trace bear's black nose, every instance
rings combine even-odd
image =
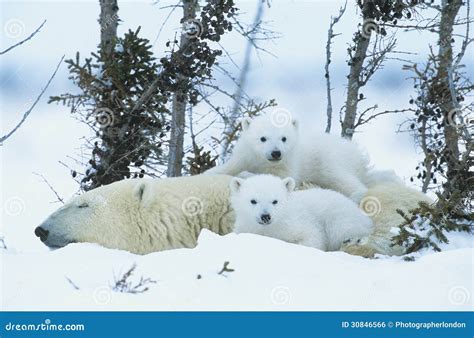
[[[278,160],[281,158],[281,151],[272,151],[271,155],[273,159]]]
[[[46,230],[41,227],[37,227],[34,232],[37,237],[39,237],[42,242],[43,242],[47,239],[49,232],[50,231]]]
[[[267,214],[262,214],[261,217],[262,222],[266,224],[270,222],[271,220],[271,215]]]

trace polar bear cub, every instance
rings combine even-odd
[[[295,181],[291,178],[282,179],[271,175],[257,175],[244,179],[235,177],[230,181],[231,195],[231,204],[235,212],[236,220],[234,227],[234,233],[253,233],[276,238],[292,243],[304,245],[326,251],[332,251],[340,249],[345,240],[368,235],[373,231],[373,224],[370,218],[363,214],[355,203],[338,192],[318,188],[298,191],[293,191],[295,187]]]
[[[356,144],[340,137],[323,133],[313,133],[308,137],[303,137],[300,133],[297,121],[290,118],[284,123],[277,121],[270,115],[261,115],[252,119],[246,118],[242,121],[242,133],[234,148],[230,159],[225,163],[206,172],[206,174],[225,174],[235,176],[248,177],[250,173],[255,174],[271,174],[282,178],[292,177],[296,180],[298,185],[302,183],[311,183],[323,188],[337,191],[357,201],[366,192],[371,180],[369,173],[369,159]]]

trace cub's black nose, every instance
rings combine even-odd
[[[281,158],[281,151],[272,151],[271,155],[273,159],[278,160]]]
[[[264,214],[260,216],[262,217],[261,218],[262,222],[266,224],[270,222],[271,220],[271,216],[268,214]]]
[[[34,232],[37,237],[39,237],[42,242],[43,242],[47,239],[49,232],[50,231],[46,230],[41,227],[37,227]]]

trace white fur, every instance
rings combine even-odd
[[[126,180],[95,189],[74,198],[45,220],[41,226],[50,233],[45,244],[58,247],[66,245],[71,242],[93,242],[109,248],[126,250],[140,254],[169,249],[195,246],[200,230],[206,228],[222,235],[231,232],[234,221],[234,214],[230,205],[229,185],[231,181],[231,176],[199,176],[156,180],[148,179]],[[371,187],[363,197],[377,198],[381,209],[371,217],[375,224],[375,229],[369,236],[358,234],[341,234],[340,240],[352,238],[350,242],[343,244],[341,250],[352,254],[370,257],[375,254],[396,255],[403,254],[402,248],[391,246],[391,228],[400,225],[403,220],[395,209],[400,209],[406,212],[417,207],[419,201],[431,202],[426,195],[397,183],[385,183]],[[295,202],[293,218],[304,212],[312,215],[314,206],[321,207],[327,203],[327,198],[319,196],[316,192],[332,194],[342,201],[336,209],[335,217],[339,217],[339,211],[347,209],[346,204],[351,208],[355,205],[336,193],[318,189],[313,189],[294,193],[304,197],[302,202]],[[192,207],[198,199],[202,204],[202,210],[194,214]],[[314,235],[300,241],[307,246],[309,242],[318,242]],[[258,193],[272,185],[265,185],[254,190]],[[312,203],[309,208],[303,207],[303,203]],[[298,222],[292,231],[298,231]],[[190,205],[190,212],[185,212]],[[289,194],[283,190],[283,195]],[[246,212],[240,212],[246,217]]]
[[[52,247],[61,247],[73,242],[93,242],[109,248],[120,249],[140,254],[176,248],[194,247],[201,229],[205,228],[223,235],[231,232],[234,219],[233,213],[229,205],[229,188],[230,176],[209,177],[200,175],[198,176],[162,179],[143,179],[125,180],[94,189],[74,198],[46,219],[40,227],[49,232],[45,244]]]
[[[236,222],[233,230],[238,233],[253,233],[276,238],[289,242],[317,248],[326,251],[339,250],[343,242],[349,239],[369,235],[373,228],[372,220],[363,214],[355,203],[337,192],[318,188],[298,191],[293,191],[295,184],[294,180],[290,178],[283,179],[270,175],[256,175],[246,179],[234,178],[231,182],[231,203],[236,215]],[[264,222],[270,218],[269,222]]]
[[[355,143],[337,136],[321,133],[311,133],[310,137],[301,137],[298,124],[294,119],[283,125],[274,122],[272,116],[262,115],[250,120],[245,118],[242,123],[243,132],[238,141],[228,162],[210,170],[206,174],[225,174],[237,176],[244,171],[243,177],[249,177],[248,172],[255,174],[270,174],[282,177],[294,177],[298,184],[305,183],[314,184],[322,188],[334,190],[357,201],[367,190],[370,185],[377,183],[383,175],[378,172],[369,172],[369,162],[368,158]],[[277,161],[273,160],[271,155],[273,151],[280,151],[281,159]],[[266,142],[261,142],[263,137]],[[282,142],[285,137],[286,142]]]
[[[375,224],[375,230],[368,236],[360,238],[355,238],[343,244],[341,250],[356,255],[367,257],[372,257],[376,254],[389,255],[401,255],[405,253],[402,247],[392,245],[392,238],[394,234],[391,229],[395,230],[405,221],[402,217],[396,210],[400,210],[406,214],[419,206],[419,202],[432,203],[433,201],[426,195],[418,191],[401,184],[389,182],[379,184],[369,189],[363,197],[360,203],[360,208],[368,213],[371,217]]]

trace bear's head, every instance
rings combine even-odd
[[[277,163],[283,161],[290,161],[291,154],[293,154],[298,141],[298,122],[290,117],[285,120],[278,120],[278,116],[265,114],[254,118],[244,118],[241,123],[242,127],[242,134],[241,139],[247,149],[251,149],[257,157],[269,162]]]
[[[101,244],[105,246],[118,248],[125,246],[120,241],[132,240],[136,235],[130,225],[137,223],[139,209],[145,205],[152,196],[152,192],[147,190],[147,179],[141,180],[125,180],[91,190],[73,198],[51,215],[39,226],[35,229],[35,233],[46,246],[53,248],[59,248],[75,242],[89,242]]]
[[[295,187],[295,181],[291,178],[282,179],[272,175],[256,175],[245,179],[237,178],[233,178],[230,183],[231,195],[231,203],[237,219],[235,232],[253,232],[278,221],[280,218],[285,216],[285,208],[291,193]]]

